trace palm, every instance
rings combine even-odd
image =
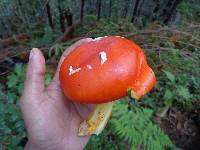
[[[53,148],[54,146],[58,145],[58,143],[62,145],[65,142],[66,146],[73,147],[74,144],[82,143],[86,143],[88,139],[88,137],[86,137],[82,138],[77,136],[78,134],[78,128],[80,124],[80,123],[90,111],[90,109],[88,105],[82,106],[73,103],[67,100],[62,93],[60,89],[55,89],[53,88],[54,84],[52,83],[47,89],[40,97],[42,98],[42,103],[38,104],[38,106],[35,112],[34,111],[36,117],[35,118],[31,118],[31,120],[33,120],[31,131],[33,139],[36,143],[40,143],[43,145],[48,145],[48,148],[51,147]],[[47,140],[44,139],[49,139]]]

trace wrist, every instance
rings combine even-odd
[[[81,143],[83,142],[76,144],[71,144],[67,142],[63,143],[60,143],[59,146],[55,146],[55,144],[52,148],[52,146],[48,146],[33,144],[29,141],[28,141],[25,146],[24,150],[59,150],[57,149],[62,150],[67,150],[65,149],[70,150],[76,150],[74,149],[79,150],[83,150],[87,143]]]
[[[68,140],[64,139],[60,141],[54,142],[56,143],[52,142],[51,142],[47,140],[48,141],[37,141],[33,142],[33,141],[29,139],[26,144],[24,150],[83,150],[87,144],[90,138],[90,136],[78,137],[76,136],[75,138],[74,136],[69,139]]]

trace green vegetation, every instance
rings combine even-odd
[[[165,43],[161,40],[157,41],[156,36],[154,37],[152,34],[143,36],[143,40],[138,42],[144,47],[144,44],[160,42],[160,45],[165,44],[164,46],[170,49],[169,51],[152,51],[151,48],[145,49],[146,53],[149,57],[148,58],[155,71],[158,78],[158,82],[156,88],[139,102],[140,106],[131,106],[130,111],[128,108],[128,103],[127,99],[116,104],[115,107],[112,118],[104,132],[99,136],[93,136],[86,148],[86,150],[95,149],[122,149],[125,147],[128,149],[142,149],[146,150],[171,148],[174,147],[173,143],[158,125],[156,125],[152,119],[154,118],[156,113],[160,113],[165,107],[179,107],[179,109],[190,110],[194,109],[194,104],[200,97],[200,79],[198,75],[200,66],[198,59],[200,58],[200,54],[197,48],[190,47],[187,51],[192,59],[183,56],[182,52],[177,45],[170,41],[166,41],[171,37],[165,37]],[[1,119],[1,137],[1,149],[22,149],[26,141],[26,133],[18,105],[19,100],[23,87],[25,69],[25,65],[20,64],[16,64],[15,69],[7,78],[6,86],[1,85],[0,107]],[[126,23],[121,25],[102,21],[101,23],[97,25],[95,29],[91,30],[94,37],[101,35],[111,34],[122,35],[123,32],[137,34],[142,31],[137,30],[133,25]],[[70,43],[67,43],[54,45],[52,49],[49,52],[49,57],[54,57],[58,60],[64,48],[71,44]],[[46,73],[46,84],[50,83],[51,79],[51,75]],[[90,30],[82,30],[89,27],[83,26],[79,29],[86,33]],[[116,32],[121,28],[121,32]],[[151,39],[147,38],[151,36]]]
[[[110,138],[112,140],[109,140],[109,135],[108,134],[106,139],[108,139],[108,140],[105,142],[110,144],[104,144],[105,141],[102,139],[106,137],[100,137],[100,140],[96,140],[97,137],[93,137],[88,145],[86,149],[88,150],[92,149],[97,145],[98,149],[104,149],[108,148],[106,146],[110,145],[110,149],[117,149],[117,147],[122,150],[122,143],[124,143],[123,146],[127,147],[127,149],[135,150],[136,149],[153,150],[158,149],[156,150],[161,150],[167,148],[173,148],[174,146],[169,138],[158,126],[154,124],[151,120],[153,116],[153,109],[133,107],[130,111],[127,106],[127,102],[117,102],[115,105],[113,115],[109,125],[109,129],[112,134]],[[119,145],[113,142],[114,141],[116,137],[118,141],[124,141],[119,144]],[[124,146],[127,145],[129,146]]]
[[[127,97],[122,101],[116,103],[114,107],[114,112],[106,128],[101,135],[92,137],[84,150],[123,150],[127,149],[138,150],[155,150],[172,149],[183,145],[174,145],[178,141],[173,141],[173,137],[168,132],[156,119],[166,119],[168,110],[173,109],[183,112],[193,113],[198,105],[200,98],[200,7],[199,0],[151,0],[147,1],[135,0],[133,5],[131,0],[91,0],[85,1],[83,15],[80,14],[81,4],[84,0],[78,1],[66,0],[62,1],[58,0],[45,1],[41,0],[36,1],[18,0],[0,0],[0,51],[3,50],[14,55],[7,55],[0,58],[0,69],[8,65],[7,69],[9,73],[2,74],[0,82],[0,150],[22,150],[27,141],[27,136],[22,117],[19,108],[19,100],[23,90],[23,83],[25,79],[26,60],[21,58],[21,49],[29,49],[32,47],[38,47],[42,49],[45,55],[48,66],[52,62],[57,63],[65,49],[79,39],[87,37],[96,37],[108,35],[114,35],[123,36],[135,42],[142,47],[147,56],[148,62],[155,72],[157,79],[157,85],[150,93],[143,97],[141,101],[135,104]],[[15,35],[25,33],[31,36],[31,39],[27,41],[19,41]],[[52,72],[45,75],[45,85],[50,84],[52,77]],[[15,44],[6,44],[8,37],[14,38]],[[100,7],[101,11],[95,6],[101,1]],[[70,25],[70,15],[74,16],[73,17]],[[136,1],[140,4],[136,7]],[[59,40],[65,35],[63,40]],[[69,30],[69,34],[65,33]],[[14,68],[10,68],[14,64]]]
[[[7,78],[6,87],[1,84],[0,87],[0,139],[0,149],[2,150],[7,149],[5,150],[10,150],[14,149],[18,150],[23,149],[24,145],[26,142],[26,132],[20,110],[19,109],[19,99],[23,90],[23,84],[25,77],[25,70],[26,66],[22,64],[16,64],[14,71],[10,73],[10,74]],[[52,75],[46,73],[45,78],[45,85],[49,84],[52,78]]]
[[[8,89],[7,89],[2,85],[1,84],[0,95],[0,145],[0,149],[4,150],[5,149],[9,149],[7,150],[14,149],[18,149],[16,150],[22,149],[24,144],[25,144],[26,134],[24,125],[21,114],[19,108],[19,98],[23,89],[24,73],[24,65],[20,64],[17,64],[14,71],[7,78],[7,82],[6,84]]]

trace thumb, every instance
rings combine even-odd
[[[43,92],[45,88],[44,83],[45,65],[45,59],[42,53],[39,49],[35,48],[33,48],[30,53],[28,65],[27,69],[26,76],[25,84],[24,93],[33,94],[38,94]]]

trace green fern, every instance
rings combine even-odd
[[[111,122],[111,126],[113,126],[113,132],[119,136],[119,137],[125,141],[126,141],[131,144],[131,149],[134,150],[142,149],[145,150],[161,150],[169,148],[173,148],[174,146],[173,144],[167,135],[156,125],[151,121],[153,114],[153,110],[147,108],[143,108],[135,107],[131,110],[128,110],[128,109],[127,105],[123,104],[124,103],[117,102],[114,109],[113,116]]]
[[[110,123],[109,123],[100,135],[96,136],[97,135],[93,135],[90,139],[89,143],[87,145],[84,150],[126,150],[130,149],[130,147],[127,143],[126,141],[121,141],[120,137],[118,137],[113,133],[111,128]]]

